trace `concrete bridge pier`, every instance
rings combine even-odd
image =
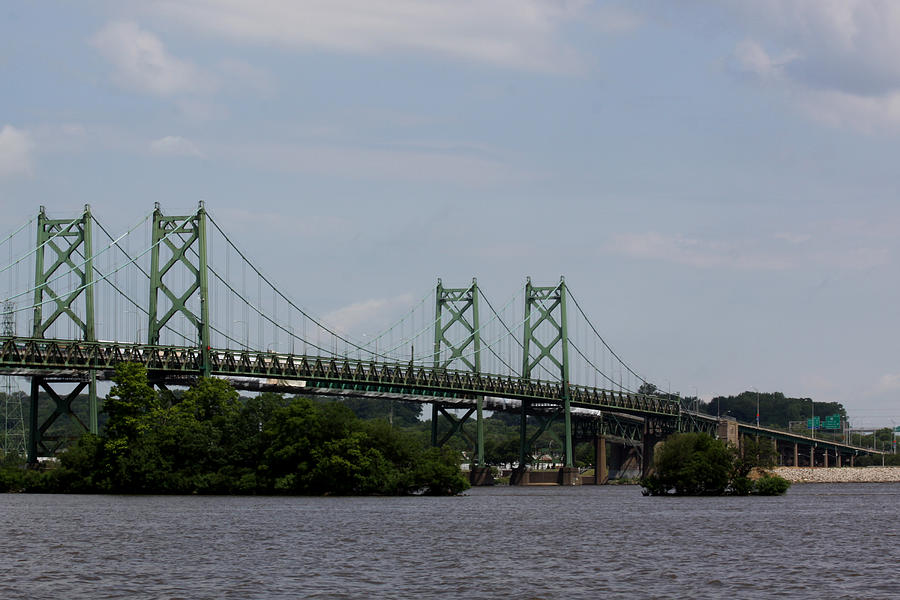
[[[491,467],[485,466],[480,467],[476,466],[472,466],[469,472],[469,477],[470,485],[474,487],[481,486],[491,486],[495,483]]]
[[[739,430],[737,421],[730,419],[722,419],[720,418],[717,425],[717,437],[722,440],[727,444],[731,444],[739,448],[740,441]]]
[[[511,471],[509,484],[515,486],[530,485],[530,472],[526,467],[522,466],[514,469]]]
[[[561,467],[558,472],[557,484],[564,486],[573,486],[582,484],[579,469],[575,467]]]
[[[645,424],[643,439],[641,473],[641,477],[646,477],[651,473],[653,466],[653,457],[656,444],[662,440],[661,432],[649,425]]]
[[[594,462],[595,466],[595,483],[598,485],[607,484],[609,477],[609,472],[607,462],[606,440],[604,436],[599,436],[595,438],[595,458]]]
[[[793,461],[792,466],[794,467],[798,467],[799,465],[799,444],[794,442],[793,447]]]
[[[640,476],[642,465],[641,448],[638,446],[630,446],[618,443],[610,443],[608,450],[608,478],[615,479],[634,477]]]
[[[623,444],[611,443],[608,449],[607,466],[608,464],[608,476],[611,478],[618,478],[622,477],[623,466],[625,461],[625,447]]]

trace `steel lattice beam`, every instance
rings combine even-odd
[[[34,304],[32,337],[43,338],[53,325],[67,319],[79,332],[81,338],[86,342],[95,342],[92,231],[92,218],[89,205],[85,205],[83,213],[74,219],[51,219],[47,217],[45,207],[41,206],[38,214],[35,259]],[[88,431],[98,433],[98,411],[95,372],[88,369],[83,375],[88,379],[72,393],[63,398],[53,389],[48,380],[40,376],[32,377],[29,416],[29,436],[27,450],[29,462],[36,462],[40,449],[47,450],[44,442],[48,428],[62,415],[68,415]],[[89,389],[89,424],[79,421],[71,409],[71,402],[86,385]],[[39,417],[40,391],[42,387],[54,404],[54,410],[42,424]],[[59,287],[65,273],[74,276],[76,288],[62,292]],[[82,319],[74,306],[79,299],[83,299],[85,312]],[[53,312],[46,318],[43,308],[45,304],[53,305]]]
[[[525,289],[525,314],[523,338],[523,358],[522,375],[523,379],[530,379],[534,370],[550,362],[549,373],[558,370],[561,393],[561,410],[552,417],[562,416],[564,424],[564,435],[565,467],[571,468],[575,465],[572,439],[571,400],[569,377],[569,349],[566,304],[566,287],[564,278],[560,277],[560,283],[555,286],[533,286],[529,276]],[[534,440],[527,437],[527,417],[529,410],[529,401],[523,401],[521,409],[520,428],[520,468],[523,464]],[[543,341],[536,334],[542,326],[550,328],[550,339]]]
[[[439,278],[436,289],[435,310],[434,368],[438,370],[445,369],[456,361],[461,362],[471,373],[481,373],[481,338],[479,316],[479,295],[477,281],[474,277],[470,286],[465,288],[445,288]],[[476,420],[476,436],[474,441],[462,427],[473,413],[471,409],[462,417],[456,420],[438,401],[432,402],[431,441],[434,446],[441,446],[455,433],[459,433],[472,443],[474,451],[476,468],[485,466],[484,448],[483,398],[478,395],[474,411]],[[438,440],[438,425],[441,414],[450,423],[450,430],[442,439]],[[456,336],[451,335],[454,330],[463,332]]]
[[[197,330],[197,341],[201,359],[201,372],[207,377],[210,373],[210,363],[209,359],[210,343],[206,225],[206,213],[202,201],[196,213],[186,216],[164,216],[157,202],[153,215],[151,258],[151,278],[148,323],[148,345],[159,345],[161,331],[176,314],[182,314]],[[175,266],[185,270],[192,278],[184,290],[173,291]],[[190,299],[199,293],[199,315],[188,306]],[[168,299],[169,307],[163,315],[159,317],[160,295]],[[197,258],[196,266],[188,253],[192,248]],[[167,255],[164,264],[160,265],[164,247]]]

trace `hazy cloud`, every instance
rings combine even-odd
[[[91,38],[92,45],[116,68],[115,79],[123,87],[160,96],[172,96],[180,94],[208,91],[213,85],[210,77],[188,61],[182,60],[169,53],[159,38],[151,32],[142,29],[134,22],[114,22],[109,24]]]
[[[187,139],[179,136],[167,136],[160,139],[150,142],[150,152],[155,155],[166,156],[197,157],[202,157],[203,155],[195,145],[194,143]]]
[[[489,185],[505,181],[520,180],[529,176],[495,158],[483,156],[471,149],[447,149],[438,144],[396,145],[374,148],[361,146],[293,143],[249,143],[233,145],[222,145],[216,149],[217,154],[227,159],[278,171],[346,176],[350,172],[355,177],[367,179],[394,179],[408,181],[438,181],[480,185]]]
[[[251,210],[233,207],[229,207],[216,212],[217,216],[221,214],[222,224],[227,230],[254,231],[271,231],[288,232],[292,235],[308,238],[324,238],[331,239],[341,236],[347,236],[354,232],[349,221],[345,218],[332,216],[321,216],[313,214],[305,214],[301,217],[288,216],[282,212],[274,212],[261,210],[257,207]]]
[[[814,238],[808,234],[775,234],[767,241],[742,240],[725,242],[657,232],[615,234],[606,249],[613,253],[639,259],[663,261],[698,268],[723,268],[753,270],[785,270],[816,264],[845,269],[866,269],[889,263],[891,253],[884,247],[872,244],[879,241],[867,238],[833,236],[814,246],[808,243]]]
[[[273,76],[267,71],[240,59],[225,59],[218,64],[217,71],[220,75],[224,85],[240,89],[248,89],[263,95],[270,95],[276,88]]]
[[[756,0],[749,2],[730,0],[728,4],[750,37],[737,44],[732,55],[732,63],[738,70],[753,74],[761,81],[778,84],[789,100],[809,117],[831,125],[870,132],[882,130],[886,126],[895,131],[900,129],[900,29],[900,3],[890,0]]]
[[[398,311],[406,310],[416,300],[409,293],[395,297],[368,299],[338,309],[323,316],[323,320],[326,324],[334,327],[343,332],[351,332],[359,329],[361,325],[365,324],[371,333],[375,333],[382,327],[386,325],[388,320]],[[379,348],[383,351],[388,348]]]
[[[635,258],[666,261],[701,268],[724,267],[746,269],[785,269],[791,265],[782,258],[764,253],[743,249],[736,245],[656,232],[626,233],[614,235],[608,247],[612,252]]]
[[[5,177],[19,175],[29,175],[32,171],[32,157],[34,145],[28,132],[16,128],[5,124],[0,131],[0,177]]]
[[[382,53],[400,50],[413,50],[515,68],[559,71],[574,68],[578,58],[561,30],[566,24],[590,17],[597,23],[619,30],[635,26],[634,18],[623,8],[593,15],[588,0],[459,0],[452,2],[437,0],[385,0],[378,2],[363,0],[271,0],[263,3],[244,0],[166,0],[153,4],[148,10],[192,27],[243,42],[259,44],[278,44],[291,47],[323,48],[341,52],[364,53]]]
[[[797,57],[793,53],[778,58],[770,56],[766,50],[758,43],[752,40],[743,40],[736,45],[733,55],[733,64],[738,71],[749,73],[762,80],[766,80],[783,77],[784,67]]]
[[[895,392],[900,390],[900,374],[892,374],[885,374],[880,377],[876,386],[876,392],[880,393],[889,392]]]
[[[812,239],[812,235],[804,233],[781,232],[774,234],[775,239],[783,240],[792,244],[801,244],[809,241]]]

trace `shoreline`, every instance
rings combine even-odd
[[[793,483],[893,483],[900,482],[900,467],[894,466],[888,467],[873,466],[871,467],[775,467],[769,471]]]

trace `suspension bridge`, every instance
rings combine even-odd
[[[575,440],[594,440],[600,465],[607,438],[640,445],[645,469],[654,443],[674,431],[703,431],[736,440],[740,434],[762,435],[793,451],[793,465],[800,461],[799,447],[810,448],[809,464],[870,452],[864,449],[722,420],[689,410],[672,396],[646,392],[655,388],[612,349],[587,315],[563,278],[549,285],[536,285],[528,278],[522,291],[502,302],[491,302],[475,279],[460,287],[437,286],[382,332],[358,338],[312,314],[256,266],[201,204],[193,213],[174,216],[164,214],[159,205],[122,233],[113,234],[85,207],[83,213],[67,218],[50,218],[44,208],[0,242],[3,329],[0,333],[0,376],[28,378],[27,454],[30,461],[54,454],[62,441],[49,429],[59,418],[74,418],[85,431],[98,432],[97,381],[110,380],[118,363],[135,362],[145,365],[152,383],[159,387],[188,385],[200,375],[227,378],[237,389],[358,398],[387,398],[431,404],[432,444],[441,445],[453,435],[462,435],[473,445],[473,474],[484,473],[483,411],[516,411],[520,416],[519,466],[525,464],[535,442],[554,423],[562,423],[564,464],[558,481],[568,484],[578,480],[572,451]],[[75,416],[71,404],[83,392],[89,396],[87,423]],[[522,467],[516,480],[527,483],[529,473]],[[49,417],[41,409],[41,401],[50,403]],[[463,425],[474,420],[474,437]],[[537,429],[527,427],[528,418],[539,423]]]

